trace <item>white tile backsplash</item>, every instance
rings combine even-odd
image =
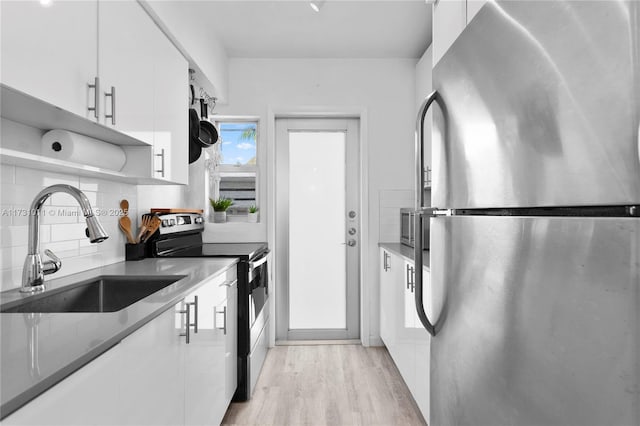
[[[15,167],[12,165],[3,165],[0,169],[0,182],[3,184],[11,184],[15,183]]]
[[[0,291],[20,287],[23,261],[27,251],[28,235],[28,209],[36,194],[46,187],[55,184],[73,185],[83,191],[88,198],[96,215],[110,237],[102,243],[92,245],[85,235],[85,222],[82,214],[74,215],[79,210],[76,201],[68,194],[54,194],[44,203],[44,210],[47,214],[41,217],[40,236],[41,252],[48,248],[61,257],[63,265],[61,270],[47,279],[60,277],[124,260],[126,240],[118,225],[120,200],[125,199],[129,201],[129,213],[133,226],[137,227],[140,214],[152,207],[185,207],[185,187],[176,185],[150,186],[135,185],[94,178],[21,167],[0,163]],[[2,148],[21,150],[35,154],[40,154],[41,136],[46,131],[0,118]]]
[[[414,195],[412,190],[381,190],[379,194],[379,242],[400,242],[400,209],[406,207],[412,207],[414,203]]]
[[[0,214],[0,290],[6,290],[20,286],[22,266],[27,251],[28,235],[28,215],[15,213],[20,210],[27,211],[35,195],[47,186],[55,184],[67,184],[80,188],[88,198],[101,223],[109,235],[109,239],[100,244],[91,244],[85,236],[86,223],[74,198],[66,194],[55,194],[45,203],[41,220],[40,234],[41,252],[48,248],[62,259],[63,266],[61,270],[47,279],[56,278],[124,260],[124,251],[125,239],[118,226],[118,212],[120,200],[126,198],[130,205],[130,214],[133,223],[137,225],[137,185],[121,183],[25,168],[2,164],[0,167],[2,179],[0,191],[0,209],[9,215]]]
[[[51,226],[51,241],[54,242],[74,240],[78,240],[80,237],[85,238],[85,231],[86,225],[83,220],[83,223],[65,224],[57,224]]]

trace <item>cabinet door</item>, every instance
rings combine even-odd
[[[154,133],[153,139],[154,151],[154,177],[184,184],[188,184],[188,102],[187,90],[188,86],[188,62],[163,33],[156,26],[156,34],[154,38],[155,59],[153,84],[154,98],[154,121],[153,125]]]
[[[380,335],[390,354],[394,357],[396,350],[396,309],[396,298],[397,288],[402,286],[402,276],[398,273],[402,271],[403,263],[397,256],[391,254],[384,249],[380,249]]]
[[[237,279],[232,281],[228,280],[229,286],[227,290],[225,325],[226,329],[225,344],[225,370],[226,374],[225,383],[225,399],[228,404],[232,399],[237,387]]]
[[[156,34],[156,25],[137,2],[133,0],[119,1],[103,1],[99,1],[99,40],[98,51],[101,86],[100,100],[102,112],[100,122],[104,124],[149,144],[153,144],[154,130],[154,50],[153,38]],[[115,94],[111,91],[115,88]]]
[[[190,329],[190,342],[185,345],[185,425],[218,424],[224,415],[228,403],[225,398],[225,391],[226,375],[225,371],[226,341],[224,326],[224,308],[226,307],[227,289],[224,285],[224,275],[215,278],[186,297],[183,309],[189,309],[192,325]]]
[[[433,5],[433,65],[435,66],[466,26],[466,0],[442,0]]]
[[[414,388],[411,390],[414,398],[428,424],[431,424],[429,419],[430,413],[429,406],[430,390],[430,335],[422,325],[416,313],[415,333],[414,336],[415,358],[415,370],[414,374],[415,378]],[[423,303],[428,316],[432,321],[431,311],[429,302],[431,298],[430,272],[428,268],[423,268]]]
[[[180,336],[181,331],[179,314],[173,309],[169,309],[121,341],[121,381],[118,393],[119,403],[116,409],[120,416],[119,424],[136,425],[175,425],[182,424],[184,419],[184,406],[183,355],[184,337]]]
[[[396,291],[396,313],[397,357],[393,357],[399,370],[409,389],[413,389],[413,384],[415,380],[414,373],[415,358],[413,337],[415,324],[415,306],[413,300],[413,263],[403,260],[403,276],[402,285],[397,286]]]
[[[76,2],[54,2],[48,6],[44,6],[38,1],[0,1],[0,41],[2,56],[0,76],[2,83],[81,116],[95,119],[92,112],[87,111],[89,106],[94,104],[95,91],[87,86],[97,75],[97,0],[91,0]]]
[[[120,344],[116,346],[71,375],[6,418],[1,421],[4,426],[16,425],[112,425],[121,423],[122,417],[118,409],[119,373],[119,366]]]

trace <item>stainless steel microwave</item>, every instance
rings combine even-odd
[[[400,211],[401,216],[400,227],[400,239],[402,244],[412,247],[414,247],[414,209],[410,208],[401,208]],[[423,220],[423,224],[422,245],[423,249],[429,249],[430,221],[428,220]]]

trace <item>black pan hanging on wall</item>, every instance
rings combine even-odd
[[[219,135],[217,128],[210,122],[206,120],[199,120],[196,109],[190,109],[190,120],[189,153],[189,162],[190,164],[198,160],[202,152],[202,148],[207,148],[214,145],[218,141]]]
[[[216,127],[210,122],[206,120],[200,120],[199,127],[199,140],[203,148],[207,148],[215,144],[218,140],[218,131]]]
[[[196,110],[191,108],[189,111],[189,164],[193,163],[200,157],[202,150],[202,146],[198,143],[200,128],[199,118]]]

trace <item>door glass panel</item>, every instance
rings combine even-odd
[[[344,132],[289,132],[289,287],[289,325],[291,329],[346,329],[346,249],[345,243],[346,219],[345,211],[346,187],[345,165],[346,157],[346,140]]]

